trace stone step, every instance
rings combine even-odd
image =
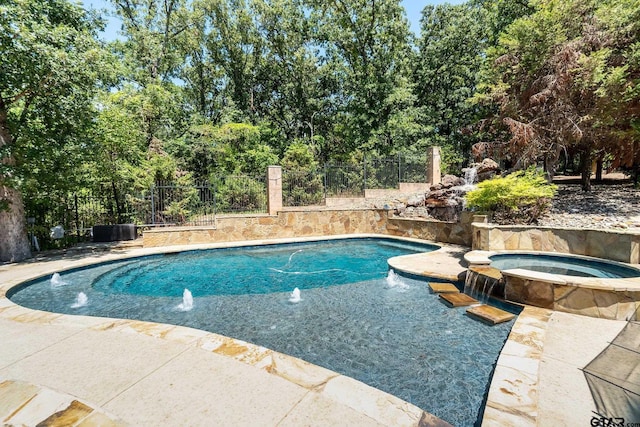
[[[493,267],[482,265],[477,266],[472,266],[468,268],[469,271],[474,272],[480,275],[488,277],[496,280],[500,280],[503,278],[502,274],[500,270]]]
[[[463,293],[445,293],[443,294],[439,294],[439,297],[445,301],[448,304],[453,307],[467,306],[480,303],[477,300]]]
[[[475,317],[482,321],[493,325],[509,321],[513,319],[515,315],[506,311],[487,305],[482,304],[477,306],[471,307],[466,310],[466,313]]]
[[[459,289],[454,285],[451,283],[442,283],[430,282],[429,286],[432,292],[440,294],[441,293],[459,293]]]

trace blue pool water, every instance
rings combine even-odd
[[[189,252],[168,256],[153,256],[111,263],[62,273],[59,281],[53,286],[49,276],[12,291],[9,296],[12,301],[27,307],[55,312],[146,320],[194,327],[237,338],[292,355],[351,377],[404,399],[457,426],[472,425],[476,422],[495,362],[514,321],[491,327],[466,316],[464,309],[450,309],[430,292],[426,281],[389,274],[386,260],[391,256],[432,250],[436,247],[393,242],[385,239],[349,239],[340,241]],[[188,288],[194,296],[193,310],[179,311],[184,288]],[[301,290],[301,301],[293,304],[288,299],[294,286]],[[88,298],[85,307],[74,304],[80,291]]]
[[[92,280],[92,287],[106,293],[122,293],[155,296],[181,296],[185,287],[198,296],[255,294],[290,291],[297,286],[300,290],[343,284],[384,277],[387,271],[386,261],[389,257],[419,252],[428,252],[439,248],[435,245],[408,243],[386,239],[343,239],[345,240],[265,246],[257,246],[246,249],[231,248],[212,251],[195,251],[146,257],[120,263]]]
[[[617,263],[609,262],[603,260],[579,258],[561,255],[541,254],[530,254],[514,253],[512,254],[498,254],[490,257],[492,267],[502,270],[513,269],[517,268],[553,274],[565,275],[581,277],[614,278],[627,278],[640,276],[640,270]]]

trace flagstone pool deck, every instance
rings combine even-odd
[[[70,252],[23,263],[0,265],[0,421],[3,425],[102,426],[262,425],[267,426],[332,425],[439,426],[447,423],[402,400],[345,376],[268,349],[196,329],[148,322],[57,314],[28,309],[14,304],[4,296],[10,288],[25,280],[92,263],[169,251],[190,250],[221,245],[158,248],[114,247],[89,253]],[[525,306],[515,323],[499,358],[492,382],[482,424],[488,426],[589,425],[595,407],[585,379],[580,369],[601,352],[625,325],[624,321],[604,320]],[[412,274],[456,281],[466,268],[462,256],[469,248],[446,246],[435,252],[392,259],[390,266]]]

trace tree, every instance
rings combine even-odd
[[[0,67],[3,71],[0,75],[0,198],[0,261],[18,261],[31,255],[26,234],[23,203],[19,187],[25,169],[37,169],[50,152],[77,138],[79,131],[91,116],[93,92],[103,56],[95,34],[101,23],[80,7],[66,0],[17,0],[0,5],[0,44],[2,52]]]
[[[486,40],[487,46],[496,46],[499,42],[500,36],[507,27],[515,20],[531,14],[536,10],[529,0],[470,0],[469,6],[480,9],[486,31]]]
[[[231,101],[238,110],[247,118],[255,114],[255,75],[261,52],[261,42],[257,34],[257,29],[247,0],[222,0],[213,2],[204,2],[200,5],[209,24],[210,29],[205,39],[206,49],[212,56],[212,61],[224,71],[225,77],[224,98],[223,102],[227,103]]]
[[[375,149],[385,154],[393,150],[394,142],[387,128],[395,107],[406,106],[406,100],[399,102],[398,95],[411,93],[398,90],[407,82],[406,77],[409,73],[409,60],[411,53],[409,42],[409,27],[399,0],[363,0],[349,1],[343,0],[321,1],[308,1],[313,7],[312,18],[318,22],[319,41],[323,50],[321,60],[326,63],[326,72],[335,83],[336,90],[331,98],[338,106],[334,115],[336,124],[333,130],[343,142],[342,151],[348,153],[357,148],[368,150]]]
[[[129,101],[127,95],[124,91],[109,93],[100,93],[97,98],[100,108],[91,130],[88,135],[93,144],[92,150],[93,158],[85,162],[85,185],[97,194],[110,195],[109,199],[115,207],[115,213],[118,222],[123,222],[123,208],[122,204],[125,197],[125,191],[135,187],[134,177],[137,175],[135,169],[139,168],[146,154],[146,146],[144,136],[139,127],[135,116],[131,114],[125,104]]]
[[[420,38],[418,42],[419,56],[415,63],[416,89],[422,124],[428,131],[426,137],[431,145],[439,145],[462,161],[469,151],[472,143],[477,142],[478,134],[468,131],[469,127],[483,117],[484,110],[468,101],[475,92],[486,46],[486,28],[482,25],[484,15],[481,9],[464,5],[454,6],[446,4],[425,7],[422,13]]]
[[[536,13],[517,20],[507,28],[497,48],[489,52],[491,66],[486,93],[477,98],[494,101],[500,108],[500,118],[510,130],[511,138],[508,142],[511,151],[517,154],[521,166],[543,159],[548,174],[553,175],[561,149],[575,150],[580,153],[583,190],[590,190],[591,165],[594,158],[610,154],[617,164],[628,165],[638,163],[638,112],[640,105],[640,94],[638,88],[639,63],[637,59],[640,10],[633,0],[611,0],[603,2],[592,0],[534,2]]]
[[[122,21],[122,32],[126,39],[112,43],[112,49],[120,55],[124,70],[123,81],[138,89],[132,96],[136,99],[137,109],[135,113],[141,117],[141,128],[146,136],[147,145],[151,151],[159,152],[163,140],[174,136],[186,128],[186,112],[181,104],[182,88],[174,81],[180,74],[190,37],[197,32],[193,14],[187,9],[185,0],[112,0],[117,14]]]
[[[257,67],[256,80],[256,112],[270,123],[275,124],[282,130],[288,140],[298,137],[302,133],[313,137],[314,130],[327,119],[324,114],[326,99],[331,95],[322,84],[318,61],[312,50],[314,46],[312,36],[314,29],[312,21],[306,18],[303,0],[253,0],[258,36],[262,38],[262,53]]]

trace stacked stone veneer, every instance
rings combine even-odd
[[[281,211],[274,215],[234,216],[218,217],[216,227],[183,227],[161,228],[144,231],[144,247],[193,244],[283,238],[323,236],[354,234],[382,234],[415,238],[470,246],[471,242],[471,216],[466,216],[462,222],[452,223],[426,219],[407,219],[390,217],[390,210],[328,210],[310,210]]]
[[[632,280],[610,279],[609,281],[596,279],[593,283],[554,283],[549,281],[512,276],[504,273],[505,279],[505,299],[515,302],[559,311],[599,318],[618,320],[631,320],[640,318],[638,315],[640,311],[640,280]]]
[[[555,252],[589,256],[636,264],[640,263],[640,234],[628,231],[574,229],[565,228],[498,226],[493,224],[473,223],[473,249],[490,251],[505,250],[519,250]]]
[[[446,222],[433,219],[400,218],[390,217],[386,223],[385,234],[404,237],[410,237],[438,242],[456,244],[466,246],[471,246],[471,237],[472,228],[471,223],[474,217],[470,212],[463,212],[459,222]]]

